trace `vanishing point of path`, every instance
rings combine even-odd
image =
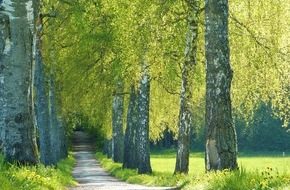
[[[157,187],[147,187],[139,185],[129,184],[121,181],[113,177],[102,168],[99,162],[95,159],[93,154],[94,146],[93,139],[86,133],[79,131],[75,131],[72,138],[73,146],[73,155],[76,160],[76,164],[73,170],[73,176],[79,184],[78,186],[69,188],[71,190],[166,190],[173,189],[175,188]]]

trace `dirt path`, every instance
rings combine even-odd
[[[93,155],[93,151],[94,147],[92,138],[87,134],[80,131],[78,131],[73,134],[73,140],[72,138],[73,146],[73,155],[76,159],[76,164],[73,171],[73,176],[79,184],[79,185],[75,187],[71,187],[70,190],[162,190],[160,189],[167,190],[174,188],[156,187],[145,187],[145,186],[129,184],[121,181],[113,177],[102,168],[99,162],[95,159]]]

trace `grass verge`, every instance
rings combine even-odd
[[[65,159],[61,160],[58,164],[57,168],[53,167],[45,167],[41,164],[36,166],[18,166],[11,164],[4,163],[4,159],[2,155],[0,155],[0,189],[6,190],[20,190],[18,189],[25,190],[64,190],[68,186],[72,186],[77,184],[73,179],[71,173],[75,162],[71,154]]]
[[[277,157],[257,157],[256,161],[253,156],[240,158],[245,165],[239,164],[243,166],[238,171],[230,172],[226,170],[221,172],[214,172],[204,173],[204,158],[202,158],[203,153],[197,153],[191,154],[191,163],[199,163],[196,166],[194,171],[189,173],[189,175],[173,175],[174,163],[175,159],[173,154],[170,152],[164,153],[156,153],[151,154],[151,163],[153,170],[153,175],[138,175],[137,170],[123,169],[121,163],[115,163],[110,159],[100,153],[96,153],[97,158],[105,169],[113,175],[120,179],[129,183],[140,184],[148,186],[165,186],[176,187],[180,189],[201,190],[226,190],[230,189],[241,190],[253,189],[258,190],[274,189],[281,190],[286,190],[290,189],[290,171],[286,169],[289,167],[287,163],[281,162],[281,158]],[[263,164],[259,163],[264,159],[267,161]],[[253,168],[253,164],[256,164],[257,168]],[[285,160],[289,161],[289,156]],[[248,163],[250,167],[247,167]]]

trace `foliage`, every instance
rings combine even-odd
[[[97,128],[101,134],[111,138],[111,115],[112,95],[117,81],[123,80],[125,92],[129,92],[129,86],[133,83],[137,83],[140,73],[139,67],[141,58],[147,57],[151,68],[150,137],[155,143],[162,138],[165,129],[177,134],[177,127],[181,71],[180,66],[183,62],[186,32],[186,18],[188,14],[187,4],[183,0],[177,1],[130,1],[126,0],[118,1],[101,0],[96,2],[83,0],[70,2],[66,1],[46,0],[43,4],[43,12],[56,12],[56,18],[50,18],[46,19],[44,30],[45,31],[43,48],[45,61],[48,66],[55,62],[59,100],[64,118],[71,128],[79,122],[87,122],[86,127]],[[246,119],[246,124],[250,122],[261,101],[265,103],[271,102],[274,114],[281,118],[287,127],[289,112],[289,63],[289,32],[285,31],[289,23],[289,19],[283,19],[289,8],[289,3],[285,0],[281,0],[279,4],[273,4],[271,0],[253,2],[245,1],[229,1],[231,11],[229,24],[230,32],[231,61],[234,72],[232,91],[233,108],[237,117]],[[192,102],[194,114],[193,123],[196,149],[201,146],[204,122],[205,63],[204,54],[203,12],[201,11],[199,21],[199,31],[197,65],[193,76],[193,97]],[[125,102],[128,102],[129,96],[125,96]],[[84,117],[89,120],[82,121]]]
[[[183,64],[186,33],[186,18],[188,14],[187,4],[183,0],[171,1],[110,0],[90,1],[67,1],[45,0],[43,4],[43,13],[55,12],[56,18],[45,18],[43,50],[44,59],[47,66],[54,64],[56,72],[59,103],[64,119],[70,128],[80,122],[87,122],[86,127],[97,128],[101,134],[111,138],[111,115],[112,95],[117,81],[122,80],[124,84],[124,93],[129,92],[129,88],[132,83],[137,83],[140,73],[140,60],[146,57],[151,68],[150,133],[150,137],[155,143],[162,138],[165,129],[177,134],[177,127],[181,73],[180,65]],[[289,25],[289,19],[284,19],[289,9],[289,4],[287,0],[282,0],[278,3],[272,3],[272,0],[258,1],[235,1],[229,1],[230,11],[230,21],[229,25],[230,33],[231,62],[234,73],[232,88],[232,98],[235,115],[246,125],[253,119],[255,111],[261,102],[270,103],[275,115],[282,119],[284,126],[287,126],[289,111],[289,61],[289,32],[286,31]],[[197,64],[193,76],[193,97],[192,101],[194,116],[193,123],[195,148],[201,147],[204,123],[204,110],[205,76],[203,12],[200,12]],[[125,106],[127,103],[130,96],[125,96]]]
[[[104,123],[108,124],[110,121],[108,115],[110,112],[113,79],[114,75],[109,71],[113,70],[115,59],[109,55],[111,51],[112,34],[109,27],[110,21],[110,15],[102,11],[103,6],[101,2],[83,1],[73,2],[48,0],[44,2],[43,12],[52,12],[53,8],[57,13],[55,18],[48,18],[44,28],[45,32],[43,40],[45,45],[43,49],[45,61],[48,66],[54,66],[56,73],[58,98],[59,102],[58,106],[61,110],[63,118],[70,127],[74,127],[81,122],[85,122],[90,124],[90,126],[103,126]],[[83,118],[89,118],[89,121],[82,121]],[[106,129],[102,134],[108,133]]]
[[[253,113],[252,120],[247,120],[242,116],[235,112],[235,123],[237,131],[238,143],[238,149],[244,151],[264,151],[285,152],[290,151],[290,140],[289,142],[290,134],[286,128],[280,127],[283,125],[283,121],[278,117],[276,116],[275,112],[271,107],[270,103],[266,104],[261,101]],[[201,122],[197,125],[194,124],[194,129],[191,136],[191,151],[203,151],[205,147],[204,141],[205,137],[204,124],[205,123]],[[151,148],[159,148],[157,149],[170,148],[163,146],[167,143],[174,147],[175,146],[173,136],[166,136],[166,130],[163,138],[159,139],[157,143]],[[200,116],[200,117],[202,121],[202,116]]]
[[[277,3],[271,0],[259,1],[233,0],[229,2],[231,11],[230,16],[230,22],[229,26],[230,30],[231,60],[234,72],[232,92],[233,104],[236,109],[236,112],[248,119],[251,119],[255,110],[259,105],[261,100],[265,103],[271,102],[275,114],[281,118],[284,122],[285,127],[289,120],[289,88],[290,80],[289,76],[290,71],[289,58],[289,33],[287,27],[290,24],[288,19],[289,15],[290,3],[286,0],[282,0]]]
[[[73,2],[48,0],[43,3],[43,11],[47,12],[56,11],[58,15],[53,19],[49,19],[45,22],[44,49],[43,47],[45,62],[49,65],[54,64],[56,70],[59,102],[65,121],[74,125],[79,114],[87,116],[89,120],[89,126],[102,126],[101,132],[109,138],[111,134],[111,104],[115,83],[119,80],[124,80],[125,92],[129,92],[129,86],[133,83],[137,83],[140,73],[139,68],[140,60],[146,57],[150,65],[152,84],[151,88],[150,119],[150,138],[156,140],[161,137],[165,125],[172,131],[176,133],[176,127],[178,112],[180,80],[180,65],[183,61],[183,54],[185,46],[185,39],[187,7],[183,1],[122,1],[108,1],[104,0],[99,2],[83,1]],[[199,87],[202,76],[203,66],[198,67],[196,78]],[[199,93],[194,101],[198,102],[203,93]],[[124,101],[128,102],[128,95]]]
[[[272,109],[270,104],[265,104],[261,102],[257,107],[256,111],[253,114],[252,120],[247,123],[245,120],[239,117],[236,118],[237,136],[238,134],[239,149],[242,150],[270,151],[290,151],[290,144],[289,140],[290,136],[290,133],[286,133],[287,129],[280,127],[283,125],[283,121],[275,116],[275,111]]]
[[[8,189],[15,190],[19,189],[26,190],[37,190],[41,189],[45,190],[56,189],[66,189],[66,186],[76,185],[76,183],[71,176],[72,168],[74,164],[74,160],[71,155],[66,159],[61,160],[58,164],[56,168],[50,166],[45,168],[43,165],[31,166],[24,166],[20,167],[15,164],[9,164],[5,163],[2,155],[0,155],[0,169],[1,173],[0,178],[0,189]]]
[[[287,166],[290,157],[272,157],[272,155],[268,153],[258,155],[257,153],[251,154],[246,153],[241,155],[240,162],[242,163],[242,167],[237,171],[231,172],[227,171],[204,173],[204,164],[203,153],[192,153],[190,163],[194,163],[195,167],[191,164],[189,175],[173,175],[175,160],[175,152],[168,150],[163,152],[154,152],[151,156],[151,162],[153,171],[153,175],[138,175],[136,170],[123,169],[121,164],[113,163],[111,159],[107,159],[103,154],[97,152],[96,156],[104,168],[118,178],[124,181],[152,186],[165,186],[178,187],[182,189],[210,190],[213,189],[258,189],[286,189],[290,187],[290,179],[289,166]],[[261,163],[261,159],[267,159],[269,160]]]

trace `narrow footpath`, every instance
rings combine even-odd
[[[71,190],[168,190],[174,188],[158,187],[147,187],[139,185],[130,184],[123,182],[112,176],[102,168],[99,162],[95,159],[93,154],[94,146],[93,140],[89,134],[79,131],[75,131],[72,138],[73,148],[73,155],[76,160],[76,164],[73,170],[73,176],[79,184],[78,186],[68,188]]]

